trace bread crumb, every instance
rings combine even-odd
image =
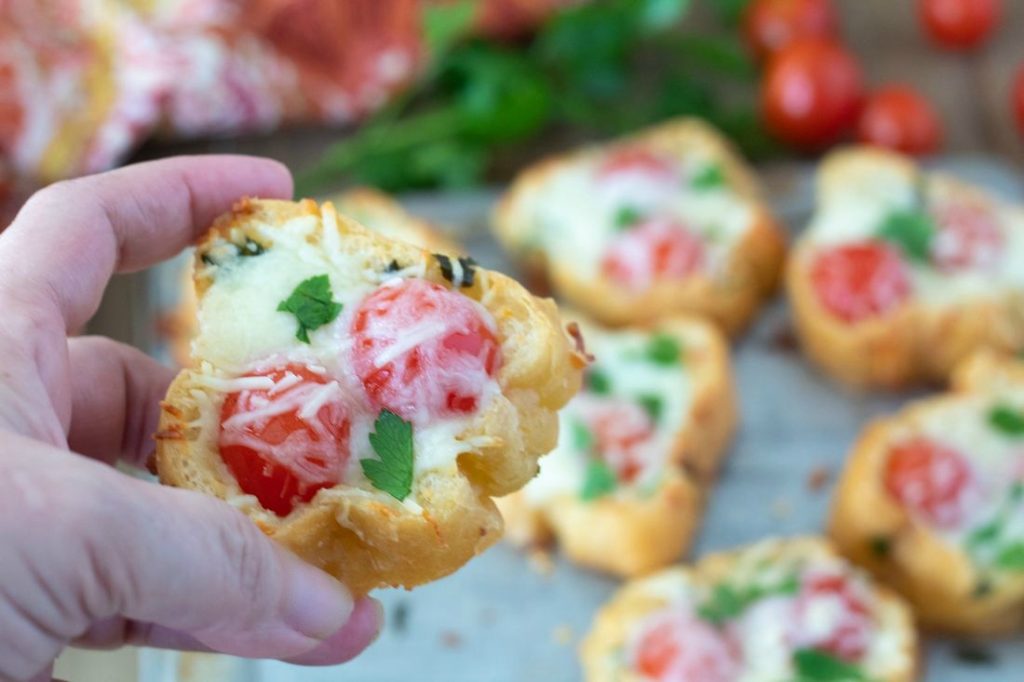
[[[575,636],[572,627],[566,624],[560,624],[553,629],[552,636],[555,643],[561,646],[568,646],[572,644]]]
[[[832,473],[828,467],[822,465],[814,468],[810,471],[806,482],[808,489],[814,492],[818,492],[827,486],[831,479]]]
[[[454,649],[460,647],[462,643],[462,638],[460,634],[454,631],[446,630],[441,633],[441,643],[445,648]]]
[[[553,574],[554,570],[554,562],[550,551],[543,548],[535,547],[528,550],[528,559],[531,566],[538,574],[545,576],[549,576]]]
[[[771,511],[774,518],[781,520],[789,518],[793,512],[792,504],[785,498],[777,498],[772,502]]]

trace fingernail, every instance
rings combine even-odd
[[[377,640],[383,630],[384,607],[377,600],[366,597],[357,602],[351,617],[343,627],[324,640],[311,651],[288,660],[289,662],[304,665],[334,665],[346,662],[353,658]]]
[[[348,621],[353,611],[354,605],[351,595],[345,587],[325,573],[296,559],[290,559],[291,566],[283,612],[284,621],[296,631],[307,637],[324,640],[340,630]]]

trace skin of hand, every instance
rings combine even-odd
[[[374,640],[383,622],[379,603],[369,598],[354,601],[344,586],[266,538],[243,514],[219,500],[195,492],[164,487],[120,473],[112,466],[117,460],[141,467],[152,453],[159,404],[174,373],[138,351],[103,337],[68,337],[95,313],[110,276],[142,269],[177,254],[241,196],[290,198],[293,184],[286,168],[272,161],[234,156],[170,158],[52,185],[30,198],[0,240],[0,680],[49,680],[53,660],[66,645],[107,648],[130,644],[283,659],[302,664],[333,664],[349,660]]]

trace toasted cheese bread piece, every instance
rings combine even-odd
[[[646,322],[677,313],[693,313],[708,317],[728,333],[738,332],[752,317],[763,300],[774,290],[784,254],[783,234],[761,198],[754,174],[716,130],[696,119],[678,119],[604,145],[591,146],[541,162],[520,175],[498,205],[492,222],[497,239],[529,268],[545,273],[557,294],[598,321],[612,325]]]
[[[971,360],[957,373],[959,381],[956,391],[916,402],[890,418],[869,425],[855,446],[833,499],[830,533],[841,551],[902,593],[912,604],[921,623],[929,628],[964,634],[1006,633],[1024,627],[1024,362],[985,355]]]
[[[157,466],[163,483],[198,490],[228,501],[248,514],[264,532],[361,594],[379,586],[414,586],[448,574],[498,539],[503,525],[491,498],[517,490],[536,474],[538,458],[557,443],[557,411],[576,392],[585,361],[563,329],[553,302],[533,297],[512,280],[471,263],[384,238],[337,213],[331,203],[244,200],[214,224],[195,252],[199,326],[190,369],[181,372],[168,390],[158,434]]]
[[[462,247],[433,224],[409,213],[391,196],[370,187],[356,187],[337,194],[332,199],[338,213],[354,220],[369,229],[389,239],[405,242],[433,252],[456,256],[464,253]],[[182,284],[177,305],[163,320],[164,331],[172,359],[180,366],[187,366],[190,354],[190,344],[196,332],[196,315],[197,303],[193,283],[192,268],[185,268],[182,274]]]
[[[650,328],[610,330],[563,312],[567,319],[580,320],[588,351],[596,358],[585,373],[584,388],[560,413],[560,444],[541,464],[541,473],[523,489],[498,501],[511,540],[522,545],[539,545],[555,537],[570,558],[580,564],[622,576],[637,576],[673,562],[689,547],[702,515],[704,501],[736,423],[736,409],[726,343],[717,328],[697,318],[670,317]]]
[[[918,679],[918,644],[909,609],[897,595],[873,584],[866,575],[839,558],[825,541],[809,538],[770,539],[730,552],[709,555],[692,566],[677,566],[628,583],[599,611],[580,651],[587,682],[790,682],[794,680],[876,680],[880,682],[909,682]]]
[[[793,252],[787,270],[787,282],[798,333],[808,356],[826,373],[849,386],[861,388],[897,388],[917,383],[945,381],[956,364],[980,348],[1010,351],[1024,348],[1024,209],[1003,202],[981,190],[943,174],[923,172],[912,160],[894,153],[867,147],[834,152],[822,163],[817,177],[818,195],[816,212]]]

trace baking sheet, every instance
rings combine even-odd
[[[582,679],[575,650],[595,611],[616,589],[617,581],[570,565],[556,553],[549,568],[501,543],[452,576],[412,592],[382,591],[376,595],[384,604],[389,621],[379,640],[361,657],[342,667],[310,669],[278,663],[190,657],[164,652],[142,652],[141,682],[203,682],[217,680],[256,682],[518,682],[529,681],[574,682]],[[711,500],[694,551],[696,556],[773,536],[821,531],[832,487],[846,452],[867,420],[894,410],[913,395],[857,396],[839,390],[808,367],[795,347],[785,303],[778,299],[765,309],[751,330],[735,345],[733,358],[741,411],[740,429]],[[1024,643],[1019,637],[1012,641],[972,642],[932,639],[926,645],[926,682],[1012,682],[1024,680]],[[411,211],[451,227],[481,264],[515,274],[486,232],[486,221],[495,193],[411,196],[404,202]],[[777,213],[794,231],[805,222],[811,207],[811,169],[791,166],[765,170],[765,176]],[[1014,169],[982,159],[959,158],[936,164],[1011,199],[1024,196]],[[167,267],[157,278],[164,286],[160,296],[171,296],[179,278]]]

